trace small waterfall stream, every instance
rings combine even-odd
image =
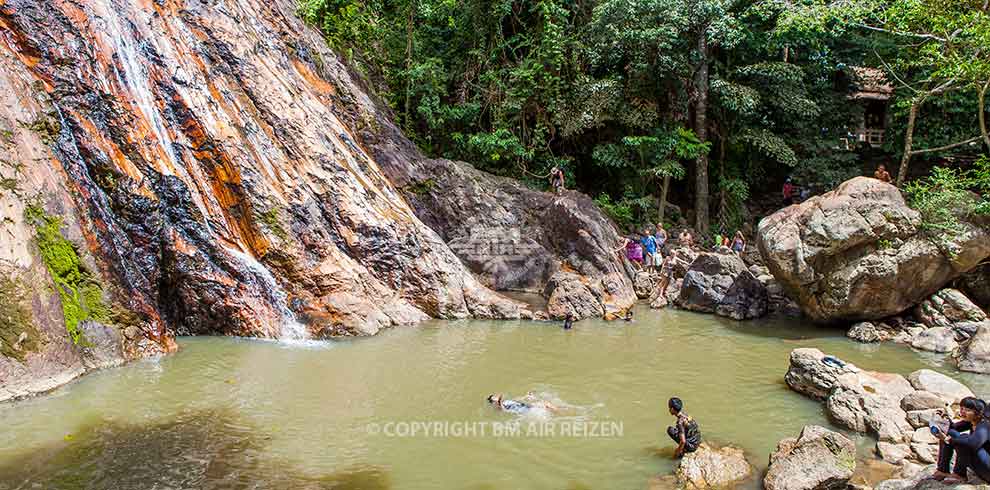
[[[309,340],[309,335],[306,327],[297,320],[294,313],[288,307],[288,295],[267,268],[250,255],[227,247],[228,252],[242,262],[249,271],[255,276],[267,299],[281,314],[282,323],[279,337],[279,341],[302,341]]]

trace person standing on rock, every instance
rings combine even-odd
[[[736,233],[734,238],[732,242],[731,249],[738,254],[741,254],[745,249],[746,242],[740,229]]]
[[[667,427],[667,433],[678,445],[673,456],[677,458],[683,457],[687,453],[695,452],[701,444],[701,433],[697,423],[693,418],[683,412],[683,403],[678,397],[672,397],[668,402],[669,413],[677,418],[674,426]]]
[[[878,180],[882,181],[886,183],[891,183],[892,179],[884,164],[880,164],[874,174],[874,178]]]
[[[794,204],[794,196],[795,188],[790,177],[788,177],[785,182],[782,189],[783,200],[784,204],[788,206]]]
[[[640,242],[644,250],[644,266],[647,268],[658,268],[661,260],[658,252],[658,248],[656,240],[649,230],[644,230],[643,235]]]
[[[554,190],[555,194],[559,195],[563,192],[565,180],[563,170],[558,166],[554,166],[550,172],[550,183]]]
[[[656,240],[658,249],[660,252],[668,239],[668,235],[665,229],[663,227],[661,222],[656,225],[656,231],[654,236]]]
[[[629,260],[639,268],[642,269],[643,257],[643,250],[641,244],[637,241],[635,236],[628,240],[625,246],[628,260]]]

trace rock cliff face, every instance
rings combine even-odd
[[[172,349],[174,334],[220,334],[264,337],[362,335],[428,318],[516,318],[530,316],[525,306],[498,295],[479,281],[452,250],[477,225],[489,230],[511,227],[536,230],[525,237],[524,273],[500,285],[498,270],[482,276],[491,287],[539,289],[562,264],[589,276],[623,270],[618,258],[607,253],[616,232],[583,196],[556,198],[477,171],[464,164],[424,159],[367,95],[317,33],[297,19],[293,0],[9,0],[0,6],[0,141],[6,154],[0,167],[0,233],[6,234],[0,256],[6,276],[32,286],[19,305],[33,320],[4,328],[0,365],[0,396],[50,373],[85,370],[83,358],[119,359]],[[69,271],[53,261],[45,236],[73,253]],[[68,339],[82,328],[84,337],[106,342]],[[117,354],[103,355],[100,344]]]
[[[896,187],[871,178],[857,177],[840,185],[836,190],[783,209],[763,219],[758,226],[758,245],[768,268],[809,317],[821,322],[876,320],[900,313],[924,300],[950,281],[975,267],[990,254],[990,227],[987,222],[964,222],[965,230],[953,243],[943,244],[930,239],[920,230],[921,216],[907,205]]]

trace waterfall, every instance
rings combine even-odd
[[[226,250],[241,261],[250,272],[255,276],[268,300],[273,305],[280,311],[282,323],[280,329],[279,340],[309,340],[309,335],[306,327],[297,320],[294,313],[287,306],[287,294],[278,283],[269,270],[250,255],[233,249],[227,248]]]

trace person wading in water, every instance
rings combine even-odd
[[[683,412],[683,403],[678,397],[673,397],[668,402],[668,406],[670,414],[676,417],[676,425],[667,427],[667,433],[678,445],[673,456],[677,458],[683,457],[684,454],[693,452],[697,450],[701,443],[701,433],[697,423],[693,418]]]

